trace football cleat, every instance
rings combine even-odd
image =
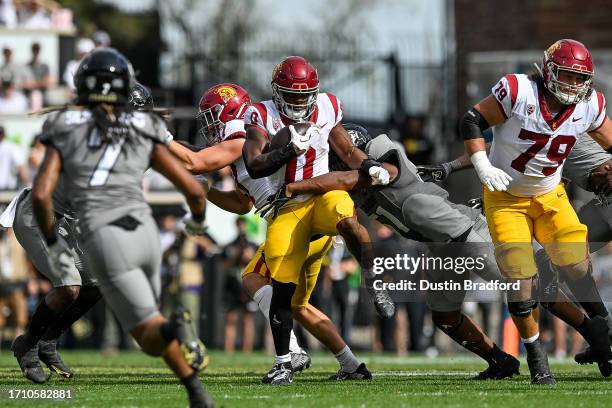
[[[550,370],[546,353],[541,346],[531,353],[528,352],[527,361],[531,376],[531,384],[538,385],[555,385],[556,382]]]
[[[11,349],[18,362],[24,376],[26,378],[35,383],[41,384],[47,382],[49,378],[49,376],[45,374],[39,360],[38,353],[38,346],[30,347],[27,343],[24,335],[16,337],[12,345]]]
[[[179,306],[173,313],[170,319],[170,324],[175,328],[177,339],[179,342],[181,351],[188,365],[197,371],[201,371],[207,367],[209,359],[206,351],[206,347],[200,339],[194,326],[191,315],[184,307]]]
[[[59,375],[65,378],[72,378],[74,374],[71,368],[66,365],[57,351],[57,345],[56,340],[51,340],[45,341],[41,340],[38,344],[38,356],[41,362],[47,365],[51,372]]]
[[[575,355],[575,361],[581,364],[597,363],[601,374],[605,377],[612,375],[612,355],[611,342],[608,333],[608,327],[606,319],[600,316],[596,316],[588,320],[584,328],[581,333],[590,346],[584,351]]]
[[[473,377],[474,380],[500,380],[506,378],[511,378],[515,375],[520,375],[519,371],[520,363],[518,359],[509,354],[505,353],[504,354],[503,358],[498,361],[494,361],[487,369],[479,373],[477,376]]]
[[[370,371],[366,367],[365,363],[362,362],[355,371],[350,373],[342,370],[342,368],[335,374],[331,375],[328,379],[332,380],[342,381],[347,380],[368,380],[372,379],[372,375]]]
[[[293,377],[292,362],[285,362],[287,363],[276,364],[272,367],[270,371],[262,378],[262,382],[267,384],[276,385],[290,385],[293,381]]]
[[[291,355],[291,361],[292,369],[294,373],[301,372],[311,367],[311,359],[308,353],[303,350],[298,351],[300,352],[295,352],[290,353]]]
[[[381,318],[388,319],[394,316],[395,312],[395,305],[388,292],[384,289],[380,290],[375,289],[370,281],[366,285],[368,291],[373,300],[377,313]]]

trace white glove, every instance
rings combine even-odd
[[[182,221],[184,225],[185,232],[189,235],[204,235],[207,229],[207,227],[205,223],[205,219],[198,221],[194,220],[190,212],[183,217]]]
[[[506,191],[510,183],[513,179],[507,173],[500,169],[493,166],[490,162],[485,151],[478,151],[471,156],[470,159],[474,167],[481,182],[491,191]]]
[[[299,134],[295,129],[293,125],[289,125],[291,136],[291,141],[298,156],[303,154],[307,151],[310,146],[310,142],[311,138],[314,133],[319,132],[319,128],[315,125],[311,126],[307,131],[305,135]]]
[[[167,146],[169,146],[173,140],[174,138],[173,134],[171,133],[169,132],[171,131],[166,130],[166,134],[164,140],[164,144]]]
[[[48,247],[48,252],[49,266],[56,276],[62,276],[78,274],[79,273],[75,265],[75,261],[68,243],[59,235],[56,242]]]
[[[372,185],[388,185],[390,180],[390,176],[388,171],[384,168],[379,166],[371,166],[368,171],[372,179]]]

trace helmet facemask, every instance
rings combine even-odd
[[[223,106],[218,104],[199,112],[196,117],[199,127],[199,132],[198,132],[203,139],[206,146],[212,146],[221,142],[225,124],[220,119],[220,115],[223,110]]]
[[[552,61],[549,61],[546,66],[549,76],[548,80],[545,83],[547,88],[555,97],[559,102],[565,105],[575,104],[584,100],[588,95],[591,90],[593,77],[592,73],[587,72],[580,70],[561,67]],[[578,74],[584,76],[584,81],[580,84],[570,84],[559,80],[559,74],[563,72],[563,71],[574,74]]]
[[[283,87],[273,82],[272,84],[273,98],[277,108],[281,113],[289,119],[296,122],[305,121],[310,117],[316,106],[318,94],[318,87],[302,90]],[[305,103],[291,103],[286,100],[289,98],[301,98],[305,99]]]

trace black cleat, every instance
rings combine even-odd
[[[291,362],[285,362],[287,363],[275,364],[269,372],[262,378],[262,382],[267,384],[276,385],[290,385],[293,381],[293,372]]]
[[[589,343],[589,347],[584,351],[575,355],[575,360],[580,364],[597,363],[602,377],[610,377],[612,374],[612,352],[610,339],[608,335],[608,328],[606,319],[600,316],[597,316],[587,320],[584,328],[580,331],[584,338]]]
[[[365,363],[362,362],[354,372],[349,373],[340,369],[337,373],[330,376],[329,379],[332,380],[342,381],[347,380],[368,380],[372,379],[372,375],[370,371],[366,367]]]
[[[16,337],[13,343],[11,349],[18,362],[24,376],[26,378],[35,383],[40,384],[47,382],[49,378],[49,376],[45,374],[39,360],[38,353],[38,346],[29,347],[25,338],[24,335]]]
[[[509,354],[505,353],[504,354],[503,358],[498,361],[494,361],[487,369],[481,372],[476,376],[471,379],[477,380],[499,380],[507,378],[511,378],[515,375],[520,375],[519,371],[520,363],[518,359]]]
[[[194,393],[189,395],[189,408],[214,408],[215,404],[212,398],[206,391],[207,390],[202,390],[202,392]]]
[[[547,355],[539,343],[539,347],[532,351],[527,353],[527,361],[531,376],[531,383],[535,385],[555,385],[556,382],[551,372],[549,367]]]
[[[307,352],[303,350],[298,351],[300,352],[291,352],[291,361],[292,369],[294,373],[301,372],[311,367],[311,359]]]
[[[71,378],[75,375],[70,367],[65,364],[57,351],[56,344],[57,346],[56,340],[47,340],[49,341],[40,340],[38,344],[38,356],[41,362],[43,362],[50,369],[52,373],[55,373],[65,378]]]
[[[200,339],[193,324],[191,315],[184,307],[179,306],[173,313],[170,319],[170,323],[176,330],[176,335],[179,342],[182,354],[189,366],[198,371],[205,369],[208,364],[209,359],[206,352],[206,348]]]

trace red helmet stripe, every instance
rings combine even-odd
[[[515,75],[513,74],[509,74],[505,76],[507,80],[509,85],[511,98],[511,106],[514,107],[517,98],[518,92],[518,81]]]

